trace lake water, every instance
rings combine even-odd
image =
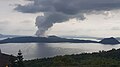
[[[47,57],[52,57],[58,55],[63,55],[68,54],[66,55],[73,54],[77,54],[85,52],[98,52],[100,50],[109,50],[113,48],[117,48],[116,49],[120,48],[120,44],[118,45],[107,45],[92,43],[87,44],[89,43],[10,43],[8,44],[0,44],[0,48],[3,53],[11,54],[16,55],[17,55],[19,49],[23,51],[22,52],[24,56],[25,59],[33,59]]]

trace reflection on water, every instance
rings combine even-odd
[[[113,48],[117,48],[116,49],[120,48],[120,44],[118,45],[107,45],[92,43],[87,44],[85,43],[38,43],[40,44],[32,43],[19,43],[15,44],[9,43],[11,44],[0,44],[0,48],[2,51],[2,52],[10,54],[17,55],[18,50],[21,49],[23,53],[25,59],[33,59],[37,58],[50,57],[58,55],[73,54],[77,54],[85,52],[95,52],[101,50],[109,50]]]

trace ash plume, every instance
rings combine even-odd
[[[44,13],[44,16],[38,16],[36,19],[36,26],[38,27],[38,31],[36,33],[37,36],[45,36],[45,32],[50,28],[56,23],[61,23],[65,21],[67,21],[71,18],[74,18],[75,16],[70,16],[60,13]],[[81,15],[81,17],[79,17],[79,19],[84,20],[84,16]],[[76,17],[77,17],[78,16],[76,16]]]
[[[23,13],[37,13],[41,12],[44,13],[44,16],[38,16],[36,19],[36,26],[38,27],[38,31],[36,33],[37,36],[44,36],[46,31],[50,28],[56,23],[60,23],[70,20],[68,19],[76,18],[80,20],[84,20],[85,18],[84,14],[88,14],[99,13],[103,12],[104,14],[104,11],[109,11],[113,10],[120,9],[120,0],[26,0],[32,2],[24,5],[18,4],[16,8],[13,10],[16,10]]]

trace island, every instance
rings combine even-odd
[[[108,38],[105,38],[100,41],[100,43],[105,44],[114,44],[112,45],[116,44],[120,44],[120,43],[116,38],[112,37]]]
[[[95,43],[108,44],[113,45],[120,44],[120,42],[116,39],[113,37],[108,38],[104,38],[100,41],[87,40],[73,39],[63,38],[56,36],[40,37],[28,36],[24,36],[22,37],[17,37],[9,38],[2,40],[0,40],[0,44],[7,43]]]

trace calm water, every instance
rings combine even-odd
[[[21,49],[25,59],[32,59],[39,58],[48,57],[52,57],[58,55],[73,54],[77,54],[85,52],[96,52],[100,50],[109,50],[113,48],[118,48],[116,49],[120,48],[120,44],[118,45],[112,45],[114,46],[110,45],[105,45],[101,44],[89,43],[90,44],[86,43],[88,44],[84,43],[85,44],[81,43],[19,43],[15,44],[9,43],[11,44],[0,44],[0,48],[2,51],[3,52],[9,54],[17,55],[18,50]]]

